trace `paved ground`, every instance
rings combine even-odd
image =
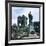
[[[20,39],[34,39],[39,38],[41,37],[36,34],[38,33],[33,34],[29,34],[29,36],[27,37],[25,36],[24,38],[25,32],[22,36],[22,34],[17,37],[19,40],[21,36],[22,38]],[[14,37],[15,33],[13,33],[12,38],[16,39],[15,38],[15,35]]]
[[[40,37],[36,34],[29,34],[29,37],[23,37],[23,39],[27,39],[34,38],[38,38]]]

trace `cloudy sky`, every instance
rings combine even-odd
[[[29,23],[28,13],[31,11],[31,13],[33,17],[33,18],[32,22],[39,21],[39,8],[35,8],[23,7],[12,7],[12,26],[15,22],[17,25],[17,18],[18,16],[22,16],[23,14],[28,18],[27,23],[28,25]]]

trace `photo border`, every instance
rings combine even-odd
[[[20,45],[31,44],[39,44],[44,43],[44,2],[32,2],[20,1],[5,1],[5,7],[6,19],[6,26],[5,37],[5,46],[12,45]],[[32,42],[24,43],[18,43],[8,44],[8,3],[11,3],[9,2],[18,3],[27,3],[38,4],[42,4],[43,6],[43,41],[41,42],[36,42],[30,43]]]

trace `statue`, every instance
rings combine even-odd
[[[29,26],[32,22],[33,16],[32,17],[31,10],[28,15],[29,17]]]
[[[28,15],[29,17],[29,32],[34,31],[34,27],[32,21],[33,17],[31,13],[31,10]]]

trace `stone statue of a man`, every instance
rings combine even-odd
[[[29,24],[33,23],[32,22],[33,17],[31,13],[31,10],[28,15],[29,17]]]

